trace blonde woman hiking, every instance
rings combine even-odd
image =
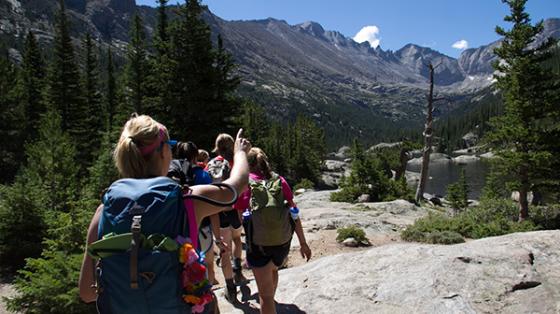
[[[177,143],[171,139],[165,126],[146,115],[132,117],[124,126],[114,154],[114,160],[122,179],[115,181],[103,196],[103,203],[97,209],[90,224],[87,235],[87,252],[84,256],[79,279],[79,295],[84,302],[97,301],[99,313],[200,313],[215,301],[207,281],[203,259],[197,253],[198,227],[203,218],[218,213],[235,198],[235,194],[246,189],[248,171],[246,154],[251,144],[242,137],[242,130],[238,133],[234,148],[235,167],[231,168],[231,176],[220,185],[198,185],[184,191],[180,185],[166,176],[172,157],[171,148]],[[91,256],[98,258],[99,262],[95,265]]]

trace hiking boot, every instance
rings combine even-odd
[[[250,282],[249,281],[242,273],[241,269],[235,271],[233,279],[236,286],[246,285]]]
[[[236,297],[237,292],[235,286],[226,286],[226,288],[224,296],[226,300],[232,304],[236,304],[238,301]]]

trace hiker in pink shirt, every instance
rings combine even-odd
[[[255,277],[259,293],[261,313],[276,313],[274,297],[278,283],[278,268],[282,266],[289,253],[293,231],[297,235],[300,245],[300,252],[303,258],[310,260],[312,253],[306,241],[298,214],[299,212],[293,200],[293,194],[286,180],[271,170],[266,154],[260,148],[252,148],[247,155],[250,170],[249,179],[249,188],[239,197],[237,202],[233,207],[239,211],[243,211],[243,223],[246,235],[247,251],[246,257]]]

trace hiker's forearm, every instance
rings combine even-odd
[[[301,246],[304,243],[306,243],[306,241],[304,233],[302,226],[301,220],[299,217],[296,221],[295,219],[295,232],[298,238],[298,240]]]
[[[80,272],[79,283],[79,293],[80,299],[86,303],[90,303],[95,301],[97,296],[95,290],[92,286],[93,286],[95,282],[93,270],[94,266],[93,261],[85,252],[81,268],[83,270]]]
[[[232,185],[236,189],[238,194],[243,193],[247,187],[248,181],[249,170],[247,158],[247,155],[245,151],[238,151],[234,156],[234,165],[230,177],[223,182]]]
[[[104,205],[100,205],[97,209],[93,217],[89,227],[86,242],[86,251],[84,252],[84,256],[81,268],[79,279],[79,293],[80,297],[84,302],[89,303],[95,301],[97,297],[95,289],[93,286],[96,280],[94,270],[94,264],[92,259],[87,253],[87,246],[92,243],[96,241],[98,237],[98,226],[103,206]]]

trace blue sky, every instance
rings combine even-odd
[[[213,13],[226,20],[241,20],[264,19],[269,17],[284,20],[293,25],[311,20],[319,23],[327,30],[336,30],[353,39],[362,29],[361,35],[356,38],[367,39],[374,45],[379,45],[384,49],[396,50],[410,42],[429,47],[456,58],[463,49],[477,47],[491,42],[499,38],[494,31],[496,25],[508,26],[503,19],[509,8],[498,0],[348,0],[344,1],[320,0],[203,0]],[[527,11],[534,22],[551,17],[560,17],[560,0],[530,0],[527,4]],[[138,4],[155,6],[156,0],[136,0]],[[184,3],[184,1],[170,0],[169,4]]]

